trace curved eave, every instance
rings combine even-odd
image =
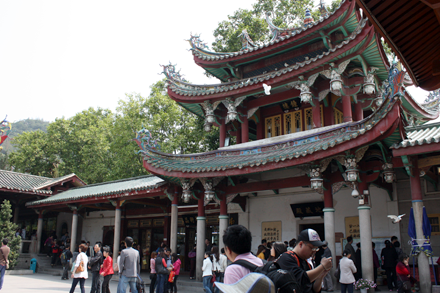
[[[227,63],[241,64],[251,62],[280,52],[286,50],[286,46],[296,45],[296,42],[308,37],[312,34],[318,34],[318,31],[323,29],[331,31],[332,28],[338,26],[346,21],[350,18],[354,16],[355,1],[351,1],[347,0],[342,4],[340,8],[336,11],[328,18],[318,23],[313,26],[303,30],[296,35],[283,37],[255,48],[236,52],[223,53],[211,52],[194,47],[193,51],[195,63],[203,67],[226,67]],[[206,56],[204,58],[199,56]]]
[[[356,37],[352,40],[343,42],[336,48],[308,61],[302,62],[288,68],[267,74],[263,76],[257,76],[250,79],[258,81],[252,81],[247,85],[243,84],[245,80],[238,81],[233,85],[229,85],[234,89],[230,90],[220,90],[216,93],[203,95],[197,92],[198,95],[180,94],[173,91],[172,86],[168,86],[168,94],[174,101],[185,103],[201,103],[206,100],[211,100],[211,102],[219,100],[223,100],[227,97],[236,97],[247,96],[263,92],[263,82],[275,88],[284,85],[287,83],[296,80],[298,76],[307,72],[311,74],[317,73],[323,71],[322,66],[333,61],[341,62],[346,59],[351,59],[362,53],[365,48],[370,44],[374,34],[374,29],[366,25]],[[219,84],[206,87],[216,87],[229,86],[226,84]],[[179,88],[175,88],[176,91],[184,91]],[[271,78],[271,74],[276,76]],[[241,86],[236,86],[241,82]],[[194,85],[188,85],[192,86],[199,87]]]
[[[402,99],[402,107],[405,111],[411,115],[416,117],[419,119],[427,121],[437,119],[439,116],[439,111],[429,111],[415,101],[415,99],[407,92],[405,92],[404,96]]]
[[[334,127],[321,133],[315,132],[310,136],[300,137],[293,141],[284,141],[274,144],[264,145],[251,149],[237,149],[227,150],[223,149],[208,153],[176,156],[168,155],[152,150],[145,153],[144,166],[148,171],[159,176],[186,178],[230,176],[254,173],[290,167],[307,163],[325,158],[384,139],[393,133],[398,126],[400,117],[399,102],[389,101],[371,116],[361,121],[348,123]],[[195,168],[195,162],[200,166]],[[183,165],[182,170],[177,169]]]

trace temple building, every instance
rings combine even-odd
[[[417,239],[423,239],[422,212],[424,203],[433,228],[431,243],[436,254],[440,249],[438,172],[440,164],[440,124],[425,124],[439,117],[439,91],[433,91],[424,102],[417,102],[405,88],[419,82],[402,63],[389,63],[381,42],[381,33],[354,0],[345,0],[331,13],[321,4],[321,17],[314,20],[308,10],[301,27],[285,29],[275,26],[268,14],[267,21],[271,35],[270,42],[255,44],[245,30],[241,35],[241,51],[225,53],[212,52],[198,36],[191,36],[189,42],[195,63],[219,80],[218,84],[198,85],[187,82],[172,63],[163,67],[169,97],[183,107],[205,119],[205,132],[219,127],[220,148],[210,152],[194,154],[168,154],[160,151],[160,144],[147,129],[140,130],[136,138],[145,169],[154,175],[76,188],[29,204],[32,209],[42,210],[54,208],[73,213],[71,230],[77,229],[79,214],[82,222],[82,239],[93,241],[112,240],[114,254],[118,253],[120,239],[130,234],[141,246],[146,258],[164,240],[180,255],[185,267],[188,263],[187,253],[197,244],[197,279],[201,281],[201,269],[206,238],[222,247],[221,235],[228,225],[238,223],[250,229],[253,237],[252,249],[254,253],[263,238],[269,241],[283,241],[295,238],[302,229],[313,228],[328,242],[333,256],[340,257],[349,235],[362,244],[362,269],[364,278],[373,279],[372,242],[376,242],[376,250],[379,255],[385,240],[397,235],[406,253],[412,250],[407,232],[411,206],[414,211]],[[417,258],[423,292],[430,292],[428,257],[422,253]],[[386,216],[406,214],[399,223],[394,223]],[[429,81],[430,86],[439,80],[438,76]]]

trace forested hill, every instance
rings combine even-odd
[[[3,143],[2,147],[3,147],[2,153],[7,153],[9,154],[12,150],[13,152],[13,147],[11,143],[11,139],[12,139],[20,134],[24,132],[30,132],[40,130],[46,132],[47,127],[50,123],[41,119],[31,119],[27,118],[29,119],[21,120],[16,122],[12,122],[12,130],[7,140]]]

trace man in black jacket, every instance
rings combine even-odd
[[[97,242],[94,247],[94,252],[95,252],[94,256],[89,258],[88,266],[89,268],[92,272],[92,284],[90,293],[98,293],[100,292],[100,288],[99,273],[101,265],[103,262],[103,258],[101,250],[101,246],[100,242]]]

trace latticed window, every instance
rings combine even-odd
[[[281,115],[279,115],[275,116],[269,117],[265,119],[265,127],[266,138],[274,137],[277,136],[281,135]]]
[[[334,114],[335,120],[335,124],[338,124],[343,123],[343,112],[342,112],[336,108],[334,108]]]
[[[431,226],[432,229],[431,232],[432,235],[440,235],[440,214],[429,214],[428,216]]]
[[[305,119],[305,130],[309,130],[313,128],[314,123],[313,122],[313,111],[311,106],[310,108],[308,108],[304,109]],[[324,125],[323,112],[323,107],[324,106],[320,105],[320,115],[321,123],[322,127]]]
[[[284,114],[284,134],[288,134],[298,132],[302,130],[302,112],[300,111],[294,111],[296,112],[292,112]]]

